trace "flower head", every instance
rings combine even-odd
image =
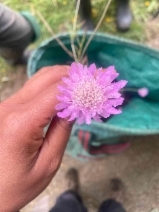
[[[121,93],[118,91],[126,85],[127,81],[123,80],[117,82],[111,83],[119,74],[115,70],[113,66],[111,66],[104,70],[101,68],[97,69],[94,63],[89,67],[83,65],[79,63],[72,63],[69,72],[69,78],[61,78],[65,85],[63,87],[62,85],[58,86],[59,90],[61,91],[61,95],[57,97],[60,102],[56,107],[56,110],[61,110],[57,114],[59,117],[64,118],[69,117],[69,122],[76,119],[78,124],[82,124],[82,123],[86,122],[86,124],[91,124],[91,119],[101,122],[101,117],[108,118],[112,114],[120,114],[121,110],[114,108],[122,104],[124,99],[121,97]]]
[[[144,87],[139,89],[138,88],[138,92],[139,96],[144,97],[146,97],[147,96],[149,92],[148,88]]]

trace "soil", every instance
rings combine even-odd
[[[159,49],[159,19],[157,16],[157,18],[148,22],[147,25],[146,30],[147,40],[146,44],[151,47]]]
[[[82,162],[67,155],[64,156],[61,166],[57,174],[50,184],[41,195],[34,200],[23,209],[22,212],[29,212],[34,211],[38,204],[41,208],[45,205],[39,202],[44,197],[48,197],[45,208],[36,210],[37,211],[45,212],[54,204],[56,199],[65,189],[65,172],[71,167],[75,167],[79,170],[81,185],[81,193],[85,203],[90,212],[95,212],[100,204],[104,199],[113,197],[122,203],[128,212],[150,212],[154,210],[159,211],[159,136],[138,137],[129,138],[132,144],[130,148],[123,153],[85,162]],[[19,67],[15,72],[11,72],[7,77],[7,82],[1,82],[1,102],[20,89],[27,80],[26,71],[24,68]],[[159,17],[147,23],[146,33],[147,35],[147,45],[159,49]],[[113,189],[112,183],[117,181],[116,180],[122,181],[123,186],[119,189]],[[6,81],[6,79],[2,77],[1,81]]]
[[[1,97],[1,101],[5,100],[7,98],[18,91],[24,84],[27,80],[28,79],[26,73],[26,68],[24,67],[17,67],[17,69],[13,71],[9,71],[9,72],[6,77],[2,77],[1,80],[1,94],[0,92],[1,96],[0,97]]]

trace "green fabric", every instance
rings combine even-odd
[[[120,74],[119,79],[123,79],[128,81],[127,87],[132,88],[136,88],[147,87],[150,91],[148,96],[145,99],[137,97],[132,98],[130,102],[124,106],[122,114],[113,116],[104,123],[93,122],[90,126],[86,125],[78,126],[80,125],[75,125],[69,145],[69,151],[72,155],[77,154],[81,151],[80,147],[71,149],[73,142],[77,139],[77,133],[80,129],[88,131],[93,134],[92,140],[90,142],[94,145],[104,144],[119,143],[122,136],[129,135],[142,135],[155,134],[159,133],[159,81],[159,51],[147,47],[140,44],[129,41],[105,34],[97,33],[88,48],[87,53],[89,64],[94,63],[99,67],[107,67],[114,64],[116,69]],[[71,64],[72,60],[58,44],[54,38],[52,38],[40,44],[42,45],[35,51],[30,59],[28,67],[28,76],[30,77],[42,67],[57,64]],[[57,35],[68,48],[71,49],[70,44],[70,38],[68,34],[63,34],[61,35]],[[79,32],[79,37],[83,37],[83,32]],[[91,33],[87,33],[86,40],[88,39]]]
[[[20,14],[29,22],[32,27],[34,31],[34,36],[32,42],[35,42],[40,36],[41,35],[39,23],[38,25],[37,21],[31,13],[27,11],[22,11]]]

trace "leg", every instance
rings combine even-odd
[[[86,208],[84,206],[80,197],[77,193],[72,190],[68,190],[70,191],[67,191],[60,196],[57,200],[56,205],[52,208],[50,212],[87,212]]]
[[[91,8],[92,10],[91,5],[91,0],[81,0],[80,5],[79,12],[81,19],[82,22],[84,22],[83,27],[84,29],[93,30],[94,28],[92,21],[92,17]],[[76,1],[77,3],[77,0]]]
[[[117,16],[116,14],[117,18],[116,16],[117,20],[117,27],[120,31],[124,31],[128,30],[132,21],[133,15],[132,17],[132,13],[130,9],[130,0],[116,0],[117,4]]]
[[[101,206],[99,210],[99,212],[126,212],[122,205],[118,202],[113,199],[109,199],[105,201],[104,201]]]
[[[7,7],[1,4],[0,5],[0,56],[7,60],[8,63],[13,64],[17,63],[20,59],[22,59],[23,52],[28,45],[29,45],[32,40],[34,36],[34,31],[29,23],[24,17],[17,13],[11,10]]]
[[[99,212],[126,212],[122,205],[118,202],[115,199],[116,196],[117,197],[121,195],[121,193],[123,197],[124,187],[124,185],[120,179],[118,178],[113,178],[112,180],[111,178],[110,185],[110,196],[112,196],[112,193],[114,197],[109,199],[104,201],[101,206]]]
[[[66,176],[67,184],[67,188],[68,186],[69,190],[63,193],[57,200],[55,205],[51,210],[50,212],[87,212],[86,208],[84,206],[81,198],[79,194],[78,195],[79,189],[79,184],[78,173],[76,169],[71,169],[67,172]]]

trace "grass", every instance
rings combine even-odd
[[[36,11],[39,11],[44,17],[49,24],[51,26],[55,33],[68,30],[72,25],[76,0],[46,0],[48,1],[40,0],[2,0],[1,2],[15,10],[20,11],[25,10],[29,10],[32,14],[36,16],[40,24],[41,22],[37,16]],[[113,0],[105,19],[99,30],[105,32],[136,40],[142,42],[145,40],[144,29],[145,23],[149,20],[152,15],[159,7],[158,0],[131,0],[131,7],[133,11],[134,19],[133,24],[132,22],[131,30],[126,33],[120,33],[116,30],[115,21],[115,0]],[[105,0],[92,0],[92,6],[93,20],[96,25],[101,15],[101,9],[105,4]],[[41,23],[42,33],[42,40],[50,36],[43,25]]]
[[[0,2],[13,9],[17,11],[21,11],[26,10],[30,11],[37,19],[41,25],[41,29],[42,35],[38,42],[39,43],[46,38],[50,37],[50,33],[46,29],[42,23],[37,15],[36,11],[40,12],[49,24],[55,33],[57,33],[69,30],[72,26],[75,6],[75,0],[45,0],[47,1],[41,0],[1,0]],[[131,7],[133,11],[134,18],[133,22],[129,31],[125,33],[121,33],[117,31],[115,21],[115,10],[116,12],[115,0],[113,0],[106,16],[99,30],[100,31],[109,33],[141,42],[145,42],[146,38],[145,31],[145,25],[147,21],[151,19],[153,14],[156,12],[159,7],[158,0],[131,0]],[[105,0],[92,0],[92,8],[93,20],[96,25],[101,15],[101,12],[105,4]],[[1,67],[0,75],[2,75],[2,71],[4,73],[7,68],[1,60],[0,63],[0,69]]]

